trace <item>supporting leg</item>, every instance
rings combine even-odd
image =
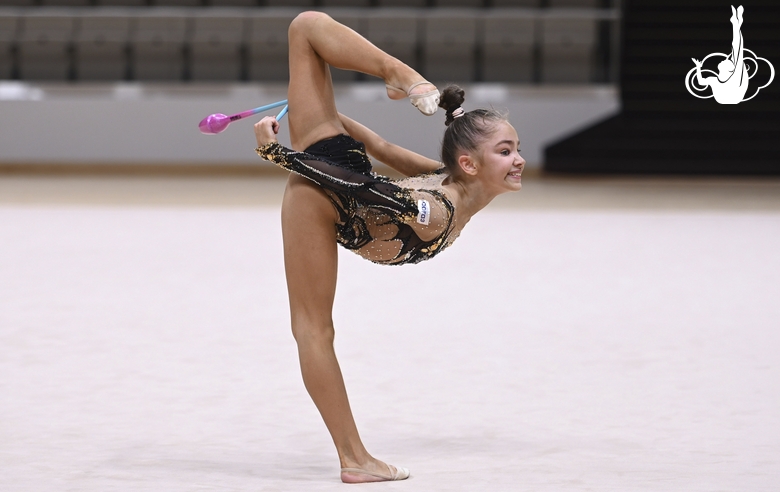
[[[335,210],[321,189],[300,176],[291,175],[284,196],[282,214],[285,266],[289,295],[293,334],[297,343],[302,374],[305,386],[321,415],[333,439],[342,468],[355,468],[386,475],[392,471],[387,465],[371,456],[362,444],[351,410],[343,379],[333,346],[335,332],[331,317],[337,277],[337,247],[334,224],[337,218]],[[371,476],[357,476],[357,481],[374,481]]]

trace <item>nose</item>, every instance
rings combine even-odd
[[[518,164],[524,166],[526,163],[525,159],[519,154],[519,151],[517,154],[517,160]]]

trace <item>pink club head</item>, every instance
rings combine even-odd
[[[287,112],[287,101],[286,99],[229,116],[219,113],[212,114],[202,120],[199,124],[200,131],[204,134],[216,134],[224,131],[231,122],[239,120],[279,106],[284,106],[284,108],[277,116],[277,120],[281,120]]]
[[[203,119],[199,124],[200,131],[204,134],[216,134],[225,130],[232,120],[229,117],[220,113],[212,114]]]

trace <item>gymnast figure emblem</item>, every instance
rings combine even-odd
[[[732,15],[730,19],[732,26],[732,52],[728,55],[721,53],[711,53],[701,61],[692,59],[696,66],[687,73],[685,80],[687,90],[696,97],[704,99],[712,97],[720,104],[735,104],[752,99],[763,88],[769,85],[774,77],[774,68],[770,62],[744,47],[744,42],[741,31],[744,9],[742,5],[736,9],[732,6]],[[745,97],[748,91],[749,81],[758,73],[759,61],[765,62],[770,71],[769,80],[763,85],[757,88],[749,97]],[[721,59],[717,66],[718,72],[701,68],[709,58]],[[696,94],[707,92],[707,87],[711,88],[712,93],[708,95]],[[705,78],[702,73],[714,75]]]

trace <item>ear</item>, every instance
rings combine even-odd
[[[462,154],[458,159],[458,164],[461,171],[468,175],[472,175],[472,176],[477,174],[477,164],[475,160],[468,154]]]

